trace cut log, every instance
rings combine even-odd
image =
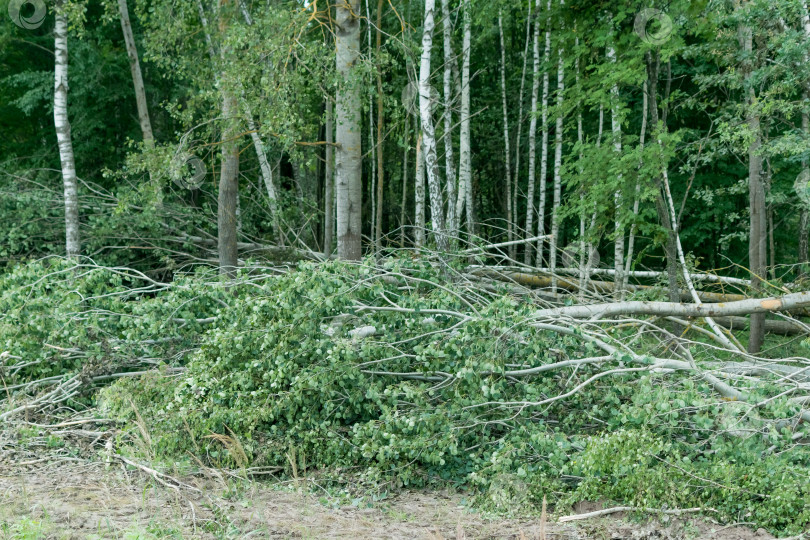
[[[779,312],[810,307],[810,290],[782,296],[760,299],[750,299],[732,302],[724,302],[713,304],[680,304],[668,302],[657,302],[635,301],[570,306],[539,310],[534,313],[535,318],[600,318],[624,315],[642,315],[688,317],[707,317],[740,316],[754,314]]]

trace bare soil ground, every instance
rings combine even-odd
[[[461,506],[461,495],[444,492],[405,492],[379,503],[372,508],[328,507],[312,495],[259,482],[242,482],[243,489],[228,492],[221,481],[198,477],[184,478],[183,482],[196,489],[172,489],[162,485],[141,470],[124,468],[120,463],[107,467],[104,463],[82,460],[31,460],[10,462],[0,457],[0,527],[0,538],[231,538],[478,539],[542,539],[543,527],[539,519],[490,519]],[[775,538],[768,533],[737,526],[725,527],[702,519],[673,519],[663,524],[655,519],[643,524],[625,521],[621,515],[569,524],[545,523],[546,539],[688,539],[747,540]],[[42,524],[37,537],[13,524],[28,520]],[[592,511],[598,505],[582,505],[576,512]]]

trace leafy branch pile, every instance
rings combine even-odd
[[[751,369],[752,358],[737,358],[713,344],[677,340],[650,318],[577,323],[539,319],[546,305],[537,297],[512,295],[503,285],[485,287],[459,267],[397,257],[376,264],[303,263],[293,270],[250,268],[229,284],[203,272],[163,284],[131,270],[52,260],[18,266],[2,277],[0,340],[5,397],[0,414],[14,422],[13,410],[44,414],[91,406],[98,396],[87,390],[108,383],[98,401],[104,413],[127,421],[118,439],[119,450],[172,462],[195,460],[219,466],[280,467],[289,474],[316,469],[337,482],[349,472],[376,489],[449,483],[474,488],[481,504],[503,511],[540,502],[544,495],[559,505],[598,498],[643,507],[702,507],[722,519],[752,522],[778,531],[799,531],[810,517],[810,479],[803,473],[810,464],[798,396],[804,385],[776,370]],[[718,392],[713,377],[744,394],[745,400],[726,399]],[[798,366],[807,361],[793,356],[777,364]],[[146,432],[152,443],[147,450],[138,441]]]

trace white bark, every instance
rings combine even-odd
[[[557,86],[557,95],[556,99],[557,113],[555,129],[554,187],[552,213],[552,225],[549,255],[550,266],[553,275],[552,282],[552,292],[556,292],[556,275],[554,271],[557,266],[557,257],[558,239],[560,226],[559,215],[561,200],[561,177],[563,132],[564,126],[563,109],[565,88],[564,77],[564,64],[562,47],[558,47]],[[561,0],[561,6],[565,2]]]
[[[409,171],[410,139],[410,124],[411,116],[407,113],[404,138],[405,142],[405,147],[403,155],[402,188],[402,193],[400,211],[400,248],[404,247],[405,243],[406,204],[407,202],[407,183]]]
[[[417,140],[416,149],[416,165],[415,186],[414,190],[415,194],[415,244],[418,248],[424,246],[425,241],[426,223],[425,186],[425,163],[422,145],[422,134],[420,133]]]
[[[539,85],[540,55],[539,51],[540,29],[539,16],[535,22],[533,52],[533,65],[532,92],[530,114],[529,143],[529,150],[527,200],[525,233],[527,237],[534,236],[534,227],[533,223],[534,213],[534,203],[536,172],[536,144],[537,120]],[[524,254],[524,264],[530,265],[532,256],[532,246],[527,244]],[[537,13],[539,14],[540,0],[536,0]]]
[[[533,314],[533,318],[572,318],[577,319],[584,318],[593,319],[625,315],[636,315],[696,317],[729,316],[770,313],[810,307],[810,292],[806,291],[781,296],[762,299],[750,299],[732,302],[705,304],[687,304],[668,302],[629,301],[587,305],[578,305],[538,310]]]
[[[356,260],[361,259],[362,159],[361,114],[362,110],[360,83],[357,79],[356,66],[360,52],[360,43],[359,0],[339,0],[336,9],[336,68],[340,84],[338,90],[336,103],[337,129],[336,141],[337,145],[335,170],[336,174],[337,230],[338,254],[341,259]]]
[[[507,241],[513,241],[513,213],[511,193],[511,156],[508,114],[506,80],[506,61],[502,10],[499,10],[498,19],[501,56],[501,86],[503,119],[504,141],[505,148],[504,152],[505,162],[507,213]]]
[[[524,110],[524,98],[525,82],[527,70],[528,51],[531,40],[532,2],[535,0],[527,0],[528,10],[526,24],[526,32],[520,90],[518,99],[519,105],[515,151],[515,167],[513,183],[513,191],[510,195],[512,199],[512,206],[514,210],[514,219],[513,228],[517,228],[517,203],[520,178],[521,137],[522,133]],[[516,259],[516,250],[513,246],[510,251],[510,258]]]
[[[443,77],[444,106],[445,110],[444,119],[444,136],[446,179],[448,203],[447,208],[447,224],[451,236],[455,236],[458,228],[456,213],[457,184],[453,143],[453,115],[452,66],[455,61],[452,45],[452,28],[449,5],[450,0],[442,0],[443,44],[444,60]]]
[[[54,122],[57,138],[61,164],[64,192],[66,239],[66,255],[71,258],[77,257],[81,254],[79,219],[78,186],[71,135],[71,129],[68,116],[68,51],[67,34],[68,30],[67,15],[62,8],[63,4],[58,2],[56,11],[54,33],[55,45]]]
[[[624,229],[621,217],[623,206],[621,188],[619,187],[614,194],[615,217],[614,222],[614,267],[616,274],[617,293],[621,299],[624,293],[623,288],[624,280],[623,276],[624,262]],[[610,89],[611,123],[614,151],[620,156],[622,149],[622,141],[621,120],[619,116],[619,85],[614,83]],[[609,63],[615,65],[617,61],[614,47],[611,43],[607,48],[607,56]],[[616,180],[621,183],[621,174]]]
[[[131,26],[127,4],[127,0],[118,0],[120,19],[132,75],[137,107],[139,121],[144,142],[151,145],[154,140],[148,109],[143,79],[137,50]]]
[[[419,87],[419,99],[423,138],[422,142],[430,201],[432,229],[436,237],[437,247],[441,250],[447,249],[447,237],[445,232],[444,209],[439,173],[434,123],[432,117],[430,77],[431,73],[431,56],[435,23],[435,0],[425,0],[425,6],[424,27],[422,39],[422,50],[420,66]]]
[[[458,198],[456,206],[456,218],[460,223],[462,210],[466,209],[466,222],[468,234],[474,234],[472,194],[471,132],[470,71],[471,39],[471,13],[470,0],[463,0],[463,34],[461,100],[460,127],[460,166]]]
[[[538,224],[538,235],[542,237],[545,233],[545,221],[546,191],[548,168],[548,144],[549,140],[548,123],[548,103],[550,82],[548,69],[546,67],[543,74],[543,86],[541,119],[542,127],[541,164],[539,180],[539,199],[537,212]],[[551,32],[547,28],[545,35],[544,62],[548,67],[551,49]],[[544,240],[537,241],[537,253],[536,266],[543,266]],[[550,19],[551,1],[549,0],[547,4],[547,25],[550,25]]]

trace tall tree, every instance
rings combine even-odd
[[[339,0],[336,7],[336,66],[339,82],[336,104],[337,125],[335,166],[336,178],[337,228],[338,254],[341,259],[356,260],[361,259],[362,195],[362,145],[361,124],[362,106],[360,84],[357,66],[360,50],[360,25],[359,16],[360,0]]]
[[[377,148],[376,152],[377,164],[377,208],[375,230],[375,246],[378,253],[382,248],[382,226],[384,175],[383,137],[384,133],[384,107],[382,77],[381,52],[382,40],[382,27],[383,0],[378,0],[377,10],[376,31],[376,47],[377,65],[376,74],[377,96]]]
[[[745,20],[745,7],[749,4],[749,0],[737,0],[736,9],[743,18],[738,27],[738,37],[741,54],[741,72],[743,79],[746,120],[749,132],[748,161],[749,205],[749,268],[751,275],[751,286],[754,291],[761,292],[762,288],[761,283],[766,271],[767,228],[765,192],[762,171],[763,158],[761,154],[762,138],[754,75],[754,66],[753,31]],[[749,353],[758,353],[764,339],[764,314],[755,314],[750,316],[750,334],[748,348]]]
[[[442,194],[440,181],[434,123],[432,118],[433,100],[430,83],[431,69],[431,58],[433,35],[435,24],[435,0],[425,0],[425,5],[419,80],[419,105],[422,124],[422,148],[424,156],[431,211],[431,222],[437,245],[441,251],[448,247],[448,241],[446,233]]]
[[[466,222],[468,235],[474,234],[473,198],[472,187],[471,123],[471,86],[470,73],[471,51],[471,11],[470,0],[463,0],[463,36],[462,59],[461,101],[460,122],[460,155],[458,200],[456,206],[456,219],[460,222],[462,209],[466,208]]]
[[[551,233],[549,253],[550,268],[553,276],[552,289],[556,293],[557,278],[556,280],[557,252],[560,229],[561,188],[562,180],[561,172],[562,168],[562,155],[564,120],[564,113],[563,109],[565,89],[563,47],[558,44],[557,53],[558,57],[557,70],[556,120],[555,129],[554,185],[551,221]],[[561,5],[564,5],[564,0],[560,0]]]
[[[120,20],[130,66],[136,99],[139,122],[141,129],[144,142],[151,145],[154,139],[148,108],[144,84],[139,59],[138,52],[134,38],[128,9],[127,0],[118,0]]]
[[[540,37],[540,21],[539,17],[540,7],[540,0],[536,0],[536,10],[533,49],[532,89],[530,115],[528,169],[528,185],[526,199],[527,203],[526,212],[525,230],[526,238],[531,238],[534,234],[533,220],[535,211],[534,204],[536,173],[536,143],[538,100],[540,77],[539,79],[540,63],[539,43]],[[530,265],[532,257],[532,247],[530,243],[526,245],[524,256],[524,264]]]
[[[499,40],[501,55],[500,77],[503,118],[504,143],[505,172],[507,215],[507,241],[513,241],[513,215],[511,177],[511,161],[508,106],[507,101],[506,72],[506,57],[503,24],[503,14],[501,9],[499,9],[498,16],[499,36]]]
[[[56,2],[55,24],[54,28],[55,54],[54,113],[54,122],[57,138],[61,164],[64,192],[66,239],[66,255],[71,258],[77,257],[81,254],[78,191],[78,182],[76,172],[70,122],[68,116],[68,91],[69,87],[68,78],[68,17],[64,1],[60,0]]]
[[[453,141],[453,113],[454,99],[452,89],[452,69],[455,64],[452,42],[452,24],[449,6],[450,0],[442,0],[442,17],[444,61],[443,70],[444,118],[444,136],[446,180],[448,202],[447,209],[447,221],[450,234],[455,236],[458,226],[456,210],[457,185]]]

